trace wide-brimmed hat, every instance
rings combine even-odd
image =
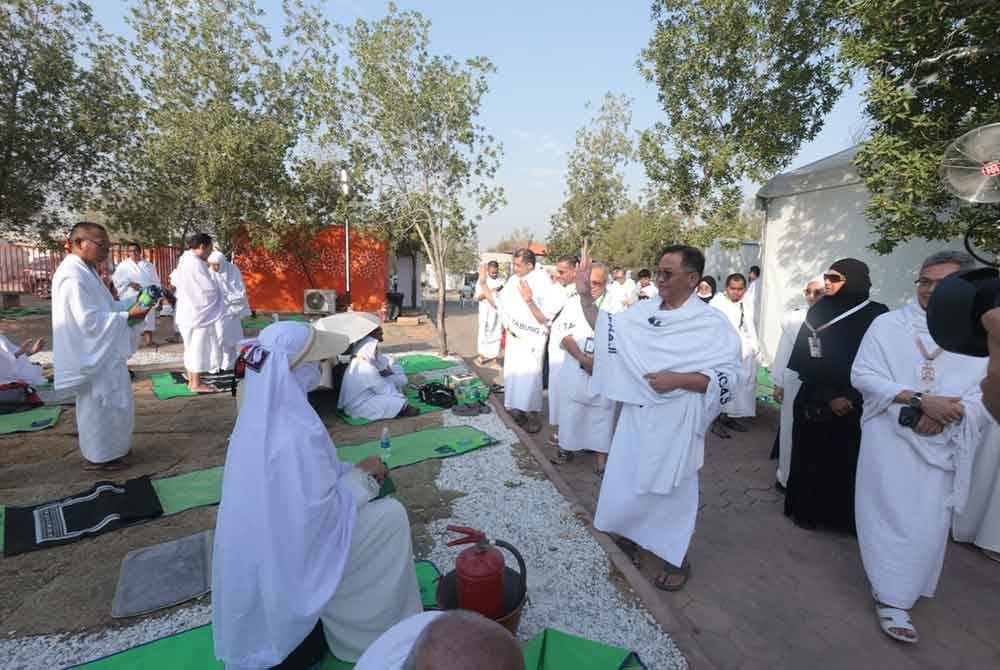
[[[319,361],[336,357],[350,346],[351,341],[345,333],[318,329],[314,325],[309,327],[309,337],[303,349],[292,359],[291,366],[293,368],[303,363]]]
[[[377,315],[366,312],[344,312],[324,317],[314,322],[315,328],[322,332],[331,332],[345,334],[351,343],[357,342],[381,326],[381,321]]]

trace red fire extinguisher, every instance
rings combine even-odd
[[[474,611],[494,620],[499,619],[508,613],[505,609],[505,572],[509,571],[515,577],[521,577],[518,592],[519,596],[514,600],[518,605],[523,599],[526,586],[525,564],[519,552],[512,546],[505,542],[498,540],[491,545],[483,532],[468,527],[448,526],[448,531],[464,533],[463,537],[448,542],[449,546],[474,543],[474,545],[462,551],[456,560],[457,604],[459,608]],[[503,553],[496,547],[502,547],[514,554],[521,570],[520,576],[506,568]]]

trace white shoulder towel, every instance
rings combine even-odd
[[[935,383],[928,389],[920,381],[919,372],[924,360],[914,340],[919,336],[928,352],[938,349],[927,329],[926,312],[914,301],[902,308],[879,316],[870,326],[863,339],[852,369],[852,384],[864,397],[862,432],[880,432],[883,440],[899,440],[908,445],[930,466],[955,473],[953,491],[944,504],[960,512],[968,499],[972,460],[983,430],[990,420],[983,406],[979,384],[986,374],[987,360],[943,351],[933,362],[937,372]],[[894,404],[895,397],[904,390],[921,390],[932,394],[961,397],[966,415],[961,421],[951,424],[939,435],[925,436],[897,423],[902,405]]]
[[[659,300],[642,301],[633,308],[615,315],[600,311],[595,330],[595,363],[591,389],[613,400],[641,406],[652,406],[662,409],[662,416],[635,438],[662,445],[668,434],[671,447],[680,443],[681,448],[642,449],[637,488],[638,493],[667,494],[700,468],[704,461],[704,436],[712,421],[732,398],[732,388],[739,382],[741,345],[739,337],[724,315],[694,297],[690,297],[679,309],[661,310]],[[705,394],[678,389],[661,395],[653,390],[643,375],[665,370],[684,373],[701,373],[710,380]]]
[[[110,292],[93,269],[77,256],[70,254],[61,262],[52,278],[52,309],[54,385],[57,390],[69,389],[80,385],[105,371],[113,363],[126,361],[131,353],[131,335],[124,304],[115,302]]]
[[[504,289],[495,297],[504,327],[519,337],[530,339],[544,339],[548,332],[548,323],[558,313],[565,301],[565,293],[560,285],[557,289],[549,276],[544,270],[536,269],[522,277],[512,276],[506,283]],[[518,286],[519,282],[524,282],[531,288],[534,302],[546,318],[547,324],[540,324],[531,312],[523,298]]]

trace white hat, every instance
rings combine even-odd
[[[310,325],[308,339],[302,350],[292,358],[291,367],[294,368],[302,363],[318,361],[333,358],[346,350],[351,343],[347,335],[340,332],[332,332],[328,330],[322,330]]]
[[[226,259],[223,253],[217,250],[214,250],[207,259],[207,262],[217,264],[222,262],[226,260]]]
[[[346,335],[352,343],[357,342],[381,326],[381,321],[377,315],[365,312],[344,312],[325,317],[318,320],[314,323],[315,328],[320,331],[340,333]]]

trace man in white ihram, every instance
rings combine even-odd
[[[499,354],[502,337],[503,329],[499,313],[495,307],[487,300],[483,291],[477,284],[474,296],[478,304],[478,323],[477,342],[478,356],[475,362],[479,365],[494,365]],[[487,285],[494,294],[501,290],[504,285],[504,281],[499,275],[499,264],[495,261],[490,261],[486,266],[487,275],[486,280]]]
[[[733,401],[728,405],[720,422],[724,427],[745,433],[749,428],[735,419],[756,417],[757,355],[759,350],[757,334],[753,319],[754,307],[745,299],[746,279],[740,274],[732,274],[727,278],[724,291],[713,297],[709,304],[724,314],[740,336],[742,347],[742,371],[740,376],[741,384],[733,388]]]
[[[161,280],[153,264],[143,258],[141,245],[133,242],[128,245],[128,257],[121,261],[116,268],[111,278],[120,300],[134,302],[140,291],[149,286],[161,286]],[[143,322],[133,327],[137,332],[141,333],[144,346],[148,347],[153,345],[153,334],[156,329],[157,317],[155,308],[149,310]]]
[[[549,441],[550,445],[559,447],[559,424],[560,398],[562,391],[560,371],[565,361],[566,353],[561,344],[561,337],[555,333],[564,327],[560,325],[565,308],[565,304],[551,322],[547,347],[548,361],[548,386],[547,391],[549,423],[553,431]],[[558,292],[561,288],[565,293],[566,303],[576,295],[575,275],[579,259],[574,255],[562,255],[557,262],[553,288]]]
[[[552,338],[557,338],[567,357],[560,370],[559,418],[562,423],[561,441],[553,463],[560,464],[573,460],[577,451],[593,451],[595,455],[594,473],[603,477],[615,425],[615,403],[599,393],[593,392],[591,376],[594,362],[594,332],[584,315],[580,296],[574,295],[567,302],[553,328]],[[590,296],[600,310],[605,300],[609,273],[606,264],[595,262],[591,266]]]
[[[543,368],[549,323],[565,303],[565,291],[554,285],[547,272],[537,267],[535,254],[527,248],[520,248],[513,253],[513,276],[506,282],[504,290],[497,295],[487,285],[485,267],[480,267],[479,285],[489,303],[498,309],[507,334],[504,364],[504,405],[517,423],[530,433],[537,433],[543,428],[538,415],[543,407]]]
[[[927,257],[919,272],[916,301],[878,317],[865,334],[852,369],[852,384],[863,396],[862,435],[855,494],[858,545],[875,601],[875,609],[883,632],[897,640],[914,644],[919,639],[908,612],[920,596],[933,597],[942,568],[953,514],[962,510],[968,498],[973,455],[990,420],[982,402],[980,383],[986,374],[987,360],[948,352],[939,348],[928,333],[926,306],[939,281],[952,273],[975,266],[972,258],[961,252],[943,252]],[[996,450],[1000,445],[983,445]]]
[[[201,382],[201,375],[211,371],[220,346],[218,335],[218,322],[223,319],[226,311],[225,297],[219,283],[214,280],[208,267],[207,259],[213,250],[213,240],[207,233],[196,233],[188,239],[188,250],[184,252],[171,276],[171,283],[174,287],[177,303],[175,311],[175,323],[184,343],[184,364],[188,378],[188,389],[197,393],[215,393],[218,389]]]
[[[223,293],[225,306],[224,316],[216,323],[216,335],[218,342],[217,354],[212,363],[212,370],[232,371],[236,358],[238,345],[244,336],[242,319],[251,314],[247,296],[247,292],[239,267],[228,261],[220,251],[216,250],[209,255],[207,261],[213,277],[218,283]]]
[[[724,316],[693,295],[704,271],[704,257],[698,249],[674,244],[661,251],[656,272],[659,299],[645,300],[616,316],[598,310],[590,289],[592,263],[584,250],[576,280],[584,314],[595,331],[595,356],[591,390],[623,405],[613,438],[593,525],[600,530],[619,535],[619,545],[638,563],[640,546],[658,556],[665,564],[652,583],[659,589],[676,592],[686,584],[691,566],[685,559],[695,527],[698,505],[698,472],[704,461],[705,434],[717,414],[730,401],[732,387],[740,373],[740,338]]]
[[[214,541],[212,590],[215,654],[229,670],[267,669],[283,662],[321,621],[326,644],[339,660],[355,662],[372,642],[393,625],[423,610],[413,565],[410,529],[405,508],[393,498],[374,500],[388,471],[379,457],[369,457],[355,466],[338,460],[337,451],[322,421],[307,401],[307,393],[320,382],[319,360],[334,358],[348,346],[346,335],[324,332],[294,321],[270,324],[243,357],[246,362],[239,414],[228,447]]]
[[[124,458],[130,449],[134,418],[133,395],[127,361],[132,351],[132,332],[127,319],[144,317],[149,309],[134,301],[115,301],[95,269],[107,260],[110,244],[106,230],[98,224],[82,221],[74,226],[69,237],[69,253],[56,270],[52,280],[52,322],[55,377],[54,386],[57,391],[72,390],[76,395],[76,418],[81,452],[90,470],[116,470],[125,467]]]
[[[780,340],[771,369],[771,374],[774,385],[773,397],[775,401],[781,404],[778,455],[778,465],[776,477],[778,490],[782,492],[787,485],[787,480],[790,470],[794,408],[794,401],[801,387],[801,382],[797,373],[787,367],[796,339],[804,321],[809,308],[825,295],[823,277],[818,277],[809,281],[803,290],[807,308],[795,308],[786,313],[782,320],[782,327]]]

